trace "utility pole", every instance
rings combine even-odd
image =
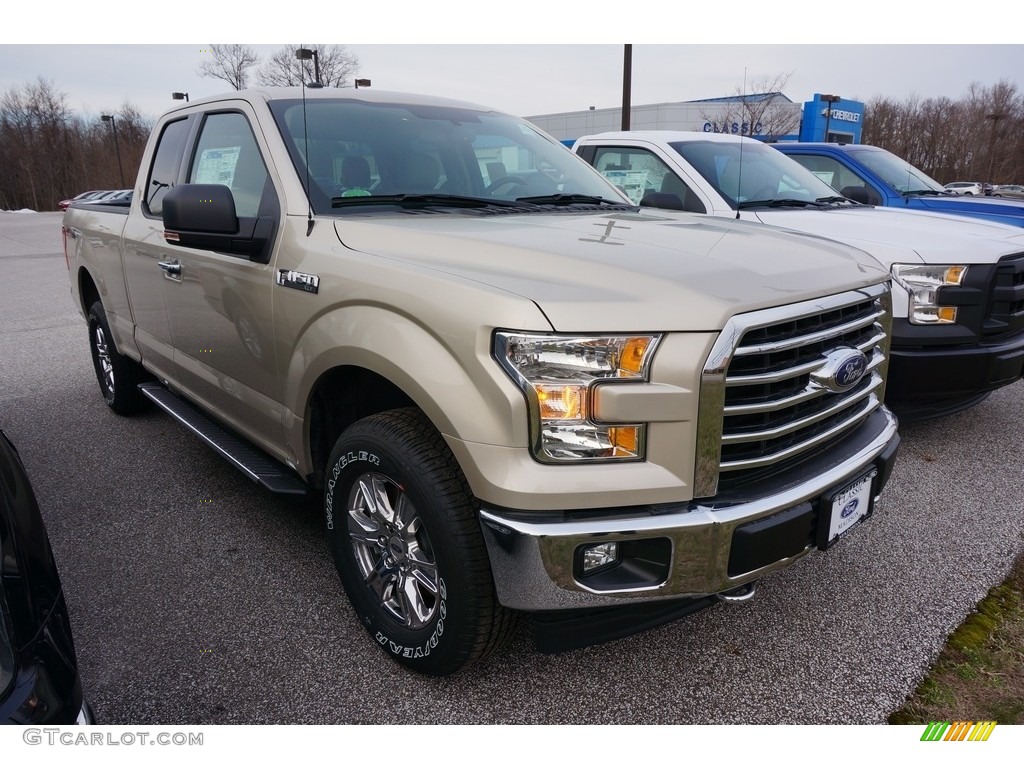
[[[988,172],[988,177],[985,182],[989,184],[994,184],[993,172],[995,152],[995,148],[996,128],[998,121],[1007,117],[1007,113],[990,113],[985,116],[985,120],[992,120],[992,128],[990,136],[990,160]]]
[[[623,79],[622,114],[621,128],[624,132],[630,130],[631,92],[631,60],[632,48],[631,44],[625,44],[624,49]]]
[[[110,122],[112,128],[119,170],[119,175],[121,187],[124,188],[125,185],[122,164],[117,135],[115,116],[112,114],[101,114],[101,120],[105,122]]]
[[[823,140],[828,143],[829,139],[829,129],[831,113],[833,104],[841,100],[841,96],[830,94],[822,94],[821,99],[826,105],[826,110],[825,115],[826,119],[825,124],[825,128]]]

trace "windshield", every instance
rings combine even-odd
[[[926,174],[892,153],[881,149],[860,150],[851,148],[847,151],[899,193],[945,192],[944,187]]]
[[[769,204],[774,201],[797,201],[812,204],[816,201],[837,199],[837,193],[834,189],[798,163],[780,152],[755,140],[739,142],[705,141],[670,142],[670,146],[703,176],[728,203],[732,208],[749,207],[757,203]]]
[[[347,211],[369,212],[378,201],[385,206],[406,201],[407,196],[428,204],[492,204],[498,207],[525,200],[523,205],[545,203],[562,205],[593,204],[608,200],[621,205],[629,202],[587,163],[524,120],[500,113],[449,106],[369,102],[352,99],[309,99],[306,104],[296,99],[270,101],[270,108],[287,145],[299,177],[305,183],[308,162],[310,200],[316,213],[338,214]],[[303,114],[308,126],[304,131]]]

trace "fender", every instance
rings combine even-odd
[[[310,467],[309,445],[305,433],[305,416],[310,397],[319,379],[330,370],[344,366],[356,366],[380,375],[405,393],[427,416],[441,433],[466,441],[508,446],[525,446],[529,443],[526,406],[522,393],[491,358],[492,328],[462,329],[462,335],[444,334],[444,328],[430,329],[408,317],[381,306],[349,305],[322,314],[304,330],[293,349],[287,366],[285,400],[285,437],[290,446],[302,446],[299,456],[304,469]],[[477,363],[468,368],[461,363],[455,345],[472,345],[460,357]]]

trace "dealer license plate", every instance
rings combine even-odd
[[[833,496],[831,504],[830,524],[825,546],[829,546],[860,520],[870,513],[873,499],[872,494],[873,479],[877,474],[877,469],[861,477]]]

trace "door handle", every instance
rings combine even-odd
[[[158,262],[158,266],[169,276],[180,276],[181,272],[181,263],[177,260],[173,262],[161,261]]]

